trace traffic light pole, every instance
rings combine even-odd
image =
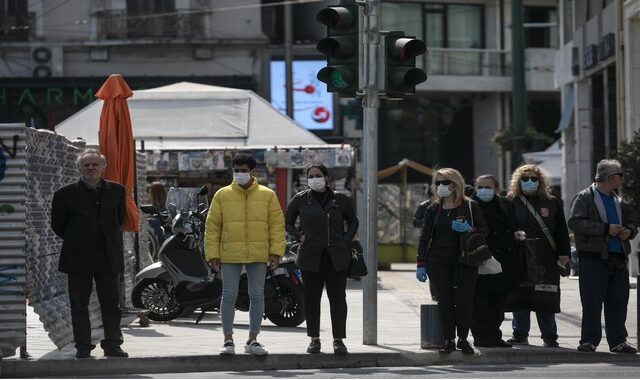
[[[289,117],[293,119],[294,115],[293,102],[293,82],[292,63],[293,59],[292,44],[293,37],[292,16],[292,5],[289,3],[285,3],[284,8],[284,13],[285,25],[284,29],[285,33],[285,78],[286,100],[286,112]]]
[[[377,247],[377,200],[378,144],[378,110],[379,106],[378,79],[378,47],[380,43],[379,16],[379,0],[365,0],[364,14],[365,24],[363,30],[364,58],[364,83],[363,114],[364,118],[363,135],[363,154],[362,158],[364,175],[365,217],[360,229],[365,244],[366,262],[369,274],[363,280],[363,344],[370,345],[377,345],[377,266],[378,262]]]

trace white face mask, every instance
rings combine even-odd
[[[319,177],[315,178],[309,178],[308,181],[308,185],[311,189],[316,191],[320,191],[326,187],[326,183],[325,178]]]
[[[251,174],[249,173],[233,173],[234,180],[239,184],[239,185],[244,186],[251,180]]]
[[[451,185],[447,185],[441,184],[437,187],[437,195],[442,198],[449,197],[447,196],[451,195],[451,191],[449,187]]]

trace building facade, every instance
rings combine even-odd
[[[640,129],[639,108],[638,104],[640,100],[637,83],[640,79],[640,48],[639,33],[640,1],[606,0],[571,1],[561,0],[562,19],[562,45],[556,54],[556,68],[555,81],[563,96],[563,122],[560,127],[563,133],[563,197],[565,201],[565,208],[576,193],[593,182],[597,162],[615,152],[619,143],[631,139],[634,132]]]
[[[80,1],[0,0],[0,122],[23,122],[39,128],[51,128],[93,100],[93,94],[109,74],[120,72],[135,89],[155,87],[183,80],[234,87],[249,88],[261,93],[265,63],[268,59],[268,40],[262,31],[260,2],[256,0],[167,0],[157,1],[135,0],[102,0]]]

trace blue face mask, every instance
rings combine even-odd
[[[520,181],[521,186],[522,190],[525,194],[531,194],[536,192],[540,183],[537,180],[536,182],[530,181]]]
[[[489,189],[483,188],[481,189],[476,189],[476,194],[479,199],[484,202],[489,202],[493,199],[494,195],[495,194],[493,189]]]

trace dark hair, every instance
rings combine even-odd
[[[167,194],[166,190],[162,182],[156,181],[150,184],[149,189],[149,194],[151,202],[156,208],[160,209],[164,209],[166,204]]]
[[[307,166],[306,171],[307,177],[308,175],[310,170],[314,168],[316,168],[320,170],[323,174],[325,176],[329,176],[329,172],[326,166],[322,163],[314,163]]]
[[[233,157],[232,162],[232,167],[234,166],[247,165],[249,168],[251,170],[255,168],[257,163],[255,159],[252,155],[243,153],[238,153]]]
[[[489,174],[485,174],[477,177],[474,181],[474,185],[477,184],[477,181],[480,180],[484,179],[491,180],[493,183],[496,190],[500,190],[500,185],[498,181],[494,175]]]

